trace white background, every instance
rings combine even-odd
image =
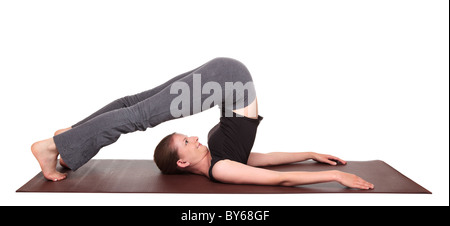
[[[0,205],[449,205],[449,2],[444,0],[422,1],[250,1],[23,1],[0,1],[1,148],[0,181]],[[179,74],[194,68],[217,56],[231,57],[244,62],[252,73],[257,90],[260,114],[265,117],[260,126],[253,151],[260,152],[285,151],[312,151],[332,154],[347,160],[382,160],[431,191],[433,195],[377,194],[196,195],[190,194],[66,194],[14,193],[17,189],[41,170],[30,152],[32,142],[50,137],[58,129],[68,127],[114,99],[151,88]],[[200,137],[201,142],[206,143],[207,131],[218,122],[219,112],[217,108],[194,116],[162,124],[155,128],[122,136],[118,142],[103,149],[95,158],[105,159],[151,159],[156,145],[163,136],[175,131]]]

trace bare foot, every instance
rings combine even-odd
[[[48,139],[44,140],[34,143],[31,148],[33,154],[39,163],[45,178],[52,181],[59,181],[65,179],[67,175],[59,172],[56,169],[58,152],[52,137]]]
[[[72,127],[68,127],[68,128],[61,129],[56,131],[54,134],[55,136],[65,132],[71,129],[72,129]]]

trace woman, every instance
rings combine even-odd
[[[30,149],[39,163],[45,178],[52,181],[59,181],[66,178],[66,174],[60,173],[56,169],[58,155],[60,155],[60,164],[75,171],[96,155],[101,148],[114,142],[123,134],[139,130],[144,131],[166,121],[195,114],[218,105],[221,110],[220,122],[209,132],[208,139],[209,148],[199,143],[198,138],[176,133],[171,134],[162,139],[155,149],[154,159],[162,173],[169,174],[187,172],[203,175],[214,181],[227,183],[292,186],[306,184],[335,181],[352,188],[373,189],[372,184],[355,175],[334,170],[318,172],[280,172],[263,169],[257,166],[276,165],[297,162],[311,159],[333,165],[338,163],[346,164],[345,161],[333,156],[309,152],[303,153],[250,153],[253,145],[259,123],[263,119],[258,114],[257,98],[252,78],[247,68],[241,62],[228,58],[216,58],[201,66],[178,76],[155,88],[132,96],[124,97],[112,102],[78,123],[68,128],[57,131],[54,137],[34,143]]]

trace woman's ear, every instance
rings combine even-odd
[[[189,166],[190,164],[190,163],[185,161],[181,159],[180,158],[177,162],[177,166],[184,169],[185,168]]]

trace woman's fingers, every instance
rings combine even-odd
[[[343,160],[337,157],[331,155],[327,155],[326,158],[326,163],[330,164],[331,165],[338,165],[340,163],[344,165],[346,164],[346,161]]]
[[[357,181],[355,183],[355,187],[362,189],[373,189],[374,187],[374,185],[366,181],[361,178],[358,177]]]
[[[313,153],[313,159],[316,161],[332,165],[344,164],[345,165],[346,163],[347,162],[337,157],[330,155],[325,154]]]
[[[334,159],[340,162],[345,165],[346,163],[346,161],[341,159],[337,157],[333,157],[336,158]]]
[[[373,189],[374,187],[374,185],[357,176],[353,174],[343,172],[339,172],[340,178],[339,176],[338,182],[339,182],[343,185],[347,186],[348,187],[362,189]]]

